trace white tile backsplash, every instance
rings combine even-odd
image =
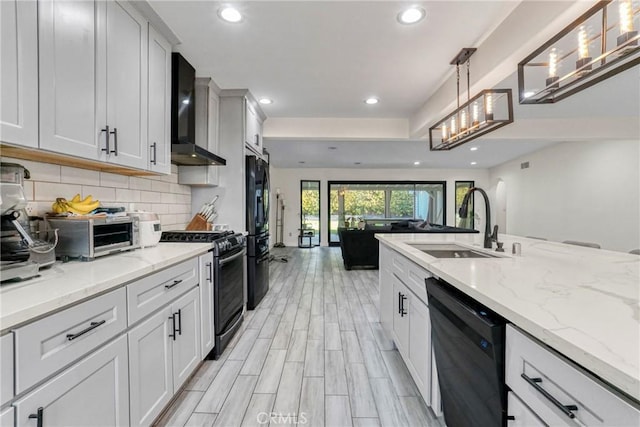
[[[51,206],[57,197],[71,198],[78,193],[85,197],[90,194],[108,207],[123,206],[128,209],[151,211],[159,214],[163,229],[184,229],[191,219],[191,187],[178,184],[177,167],[172,165],[172,174],[165,176],[141,177],[132,177],[110,173],[92,171],[18,159],[2,158],[2,161],[23,164],[31,173],[31,179],[25,182],[25,195],[34,208],[34,215],[43,215],[51,210]]]
[[[88,186],[100,186],[100,172],[96,171],[81,169],[71,167],[61,166],[60,182],[65,183],[81,183]]]

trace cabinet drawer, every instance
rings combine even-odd
[[[15,409],[12,407],[10,407],[0,412],[0,427],[14,427],[15,423]]]
[[[1,405],[9,401],[14,395],[14,349],[13,334],[10,333],[0,337],[0,405]]]
[[[127,286],[127,297],[129,325],[132,325],[154,311],[167,304],[174,299],[198,284],[198,259],[194,258],[187,261],[144,278]]]
[[[425,279],[433,276],[432,274],[412,262],[408,261],[407,262],[406,285],[424,304],[428,305],[428,300],[427,296]]]
[[[392,250],[391,263],[391,268],[392,272],[398,276],[401,280],[405,281],[407,276],[407,272],[408,266],[409,261],[402,255]]]
[[[124,287],[93,299],[15,330],[16,393],[20,393],[101,345],[106,341],[126,329],[126,295]]]
[[[516,396],[513,392],[508,392],[508,415],[510,418],[507,422],[508,427],[545,427],[544,423]]]
[[[536,415],[549,425],[630,426],[640,426],[640,412],[624,400],[580,370],[568,361],[545,348],[509,324],[506,331],[506,383]],[[570,411],[576,418],[571,418],[569,412],[565,413],[553,403],[552,398],[562,405],[575,405],[576,409]]]

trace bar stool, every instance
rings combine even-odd
[[[567,240],[566,240],[562,242],[562,243],[580,246],[600,249],[602,247],[598,244],[596,243],[586,242],[575,241]]]
[[[312,240],[315,235],[314,230],[304,229],[299,229],[298,243],[298,247],[301,248],[312,248],[313,246]],[[306,243],[305,244],[305,239],[308,239]]]

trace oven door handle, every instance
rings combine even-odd
[[[243,249],[243,250],[227,258],[221,258],[218,265],[222,266],[233,261],[238,258],[244,256],[246,253],[246,249]]]

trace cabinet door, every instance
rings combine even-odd
[[[430,389],[431,385],[431,327],[428,307],[418,298],[413,295],[410,299],[409,312],[409,359],[413,369],[413,377],[424,400],[427,404],[431,405],[431,393]]]
[[[172,315],[170,307],[166,307],[128,332],[129,348],[129,364],[131,371],[129,382],[131,393],[130,400],[131,426],[148,425],[153,421],[171,399],[174,391],[173,384],[171,344],[173,339],[168,335],[173,334]]]
[[[108,161],[122,165],[146,170],[148,155],[147,132],[147,99],[148,25],[146,20],[127,3],[109,0],[106,4],[106,19],[104,30],[99,36],[104,39],[104,52],[106,60],[106,105],[107,111],[106,122],[110,128],[110,143]]]
[[[506,422],[509,427],[535,427],[539,426],[542,427],[546,425],[512,392],[508,392],[508,402],[507,411],[508,415],[511,419]]]
[[[0,414],[0,427],[14,427],[15,425],[15,408],[11,407],[4,409]]]
[[[16,410],[16,426],[36,426],[36,421],[28,417],[32,414],[38,414],[38,408],[42,408],[42,425],[55,426],[84,426],[127,425],[129,416],[129,402],[127,348],[126,336],[122,336],[79,362],[14,403]]]
[[[38,146],[38,41],[37,14],[37,4],[35,0],[24,1],[9,0],[0,2],[0,25],[2,29],[2,37],[0,41],[0,91],[2,95],[0,99],[0,133],[2,141],[20,145],[34,147]]]
[[[260,155],[262,155],[262,147],[261,124],[259,117],[251,103],[247,100],[245,100],[245,143],[254,151]]]
[[[201,323],[201,359],[205,358],[213,348],[215,343],[214,312],[214,307],[213,303],[214,297],[213,266],[213,253],[209,252],[199,257],[200,276],[199,287],[200,303]]]
[[[393,323],[393,333],[396,345],[403,358],[408,359],[409,341],[409,311],[411,295],[402,282],[395,277],[393,277],[393,298],[394,302]]]
[[[38,4],[39,28],[39,98],[40,148],[89,159],[106,159],[105,154],[101,150],[104,146],[106,135],[99,130],[105,127],[104,106],[97,101],[105,98],[100,94],[102,87],[98,83],[98,69],[105,65],[98,61],[96,46],[96,36],[98,9],[105,3],[88,1],[42,0]]]
[[[171,83],[171,46],[154,28],[149,25],[148,78],[148,131],[149,153],[149,169],[160,173],[169,174],[171,170],[170,145],[170,119]]]
[[[175,338],[172,342],[173,366],[174,391],[177,391],[195,369],[201,360],[200,339],[201,341],[200,328],[201,320],[199,306],[199,289],[195,288],[172,304],[171,310],[175,318]]]
[[[14,341],[13,332],[8,333],[0,338],[0,377],[3,381],[0,381],[0,406],[12,399],[14,395]]]

